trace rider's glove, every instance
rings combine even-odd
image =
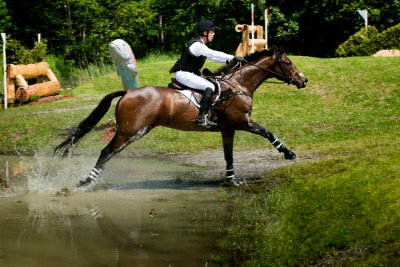
[[[234,56],[233,61],[235,61],[243,63],[247,63],[247,60],[245,58],[241,57],[235,57]]]
[[[202,72],[203,75],[206,76],[214,76],[213,72],[208,69],[209,68],[204,68]]]

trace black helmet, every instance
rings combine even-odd
[[[199,22],[198,21],[197,27],[197,31],[199,35],[202,35],[204,31],[215,30],[215,26],[213,22],[210,20],[203,20]]]

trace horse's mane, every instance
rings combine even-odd
[[[279,54],[281,52],[274,49],[275,50],[271,50],[263,49],[265,50],[258,51],[246,56],[245,59],[249,62],[251,62],[256,60],[262,57],[267,56],[271,56],[275,54]],[[231,61],[214,72],[214,74],[215,76],[220,75],[224,73],[226,73],[233,68],[237,66],[237,62],[236,62],[232,60],[233,61]]]
[[[257,51],[251,54],[246,56],[245,59],[250,62],[254,61],[262,57],[267,56],[271,56],[278,53],[278,51],[276,50],[272,50],[264,49],[260,51]]]

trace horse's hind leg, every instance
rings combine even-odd
[[[102,172],[107,161],[111,159],[114,155],[120,152],[127,146],[131,143],[139,139],[149,132],[151,130],[147,127],[140,130],[133,136],[129,135],[123,135],[118,132],[116,134],[106,147],[102,150],[100,155],[94,167],[87,177],[86,179],[82,180],[78,183],[77,188],[88,187],[89,185],[93,185],[97,183],[101,173]]]
[[[257,134],[262,136],[268,139],[271,143],[279,152],[284,154],[285,159],[289,159],[292,160],[296,158],[297,157],[295,153],[291,150],[286,147],[278,138],[273,135],[273,133],[261,126],[257,123],[251,119],[250,120],[245,130],[249,131],[249,132]]]

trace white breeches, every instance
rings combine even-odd
[[[214,84],[204,78],[197,75],[193,73],[184,71],[177,71],[175,74],[175,78],[176,80],[184,85],[188,86],[195,89],[205,90],[207,88],[211,88],[214,92],[215,88]]]

